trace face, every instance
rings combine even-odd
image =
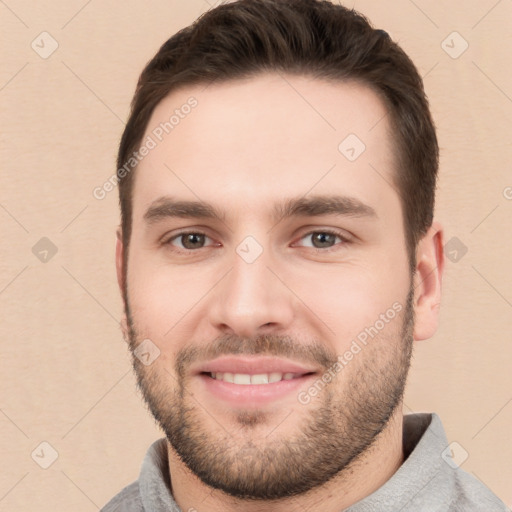
[[[127,286],[125,301],[134,366],[145,400],[166,434],[171,448],[189,469],[205,483],[240,498],[276,499],[301,493],[324,483],[356,461],[374,442],[400,404],[410,359],[413,327],[412,287],[399,197],[393,185],[394,167],[393,142],[383,103],[368,87],[352,83],[330,83],[311,78],[271,74],[245,80],[175,91],[157,106],[145,135],[157,142],[137,167],[133,198],[132,231],[126,272]],[[167,134],[162,127],[177,110],[182,113]],[[183,108],[193,96],[194,108]]]

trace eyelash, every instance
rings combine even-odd
[[[340,242],[335,242],[333,246],[324,248],[312,247],[304,247],[307,249],[316,253],[323,254],[329,253],[340,249],[340,245],[345,245],[351,242],[348,237],[343,235],[339,232],[335,230],[329,229],[321,229],[317,230],[313,230],[303,234],[298,240],[303,240],[304,238],[309,237],[315,234],[324,234],[331,235],[340,239]]]
[[[304,233],[298,240],[302,240],[307,237],[318,233],[331,235],[339,238],[342,242],[336,242],[333,246],[325,248],[305,247],[318,253],[327,253],[339,249],[339,245],[349,244],[351,241],[348,237],[343,235],[339,232],[331,229],[317,229]],[[190,254],[215,245],[215,244],[197,249],[183,249],[178,247],[172,246],[172,242],[175,240],[188,235],[201,235],[212,240],[206,233],[199,231],[183,231],[162,242],[162,246],[171,246],[173,251],[175,251],[179,253]]]
[[[209,247],[202,247],[198,249],[184,249],[177,247],[172,246],[172,242],[175,240],[188,235],[201,235],[207,238],[212,239],[206,233],[199,231],[184,231],[174,235],[166,240],[163,240],[162,245],[166,246],[170,246],[177,252],[190,253],[197,252],[202,249]]]

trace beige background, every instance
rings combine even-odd
[[[211,6],[206,0],[156,1],[52,1],[7,0],[0,2],[1,27],[0,103],[3,122],[1,137],[0,219],[2,238],[0,260],[1,376],[0,417],[0,511],[94,511],[137,476],[141,460],[149,444],[160,435],[137,394],[127,352],[118,327],[121,305],[114,273],[114,234],[118,219],[116,190],[100,202],[91,193],[113,174],[116,150],[137,78],[143,66],[165,40]],[[512,506],[511,463],[512,388],[511,384],[512,334],[512,219],[511,129],[512,125],[512,0],[394,1],[362,0],[349,3],[391,34],[413,58],[422,73],[437,124],[442,154],[437,216],[445,225],[452,261],[447,260],[441,326],[435,338],[417,345],[406,401],[406,410],[439,412],[457,457],[469,453],[462,467],[480,479],[508,504]],[[32,252],[33,246],[46,236],[59,251],[45,255],[45,241]],[[57,50],[45,59],[40,56],[52,48],[45,30],[58,42]],[[52,450],[40,442],[47,441],[59,455],[47,470],[37,464],[51,462]],[[470,45],[458,58],[453,58],[465,45],[455,31]]]

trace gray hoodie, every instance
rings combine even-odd
[[[411,414],[404,416],[403,442],[405,461],[395,474],[381,487],[370,495],[348,508],[343,512],[511,512],[487,487],[478,480],[459,468],[457,464],[464,456],[463,448],[458,445],[448,443],[441,421],[436,414]],[[106,505],[100,512],[182,512],[174,500],[171,493],[166,444],[165,439],[160,439],[151,445],[144,459],[138,480],[125,488]]]

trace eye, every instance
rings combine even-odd
[[[317,249],[327,249],[331,248],[340,243],[347,241],[342,236],[334,232],[328,231],[315,231],[307,234],[301,238],[297,245],[305,247],[311,247]]]
[[[200,249],[207,246],[212,245],[212,241],[209,237],[202,233],[194,232],[188,232],[179,234],[173,237],[166,242],[168,244],[184,250],[193,250]]]

